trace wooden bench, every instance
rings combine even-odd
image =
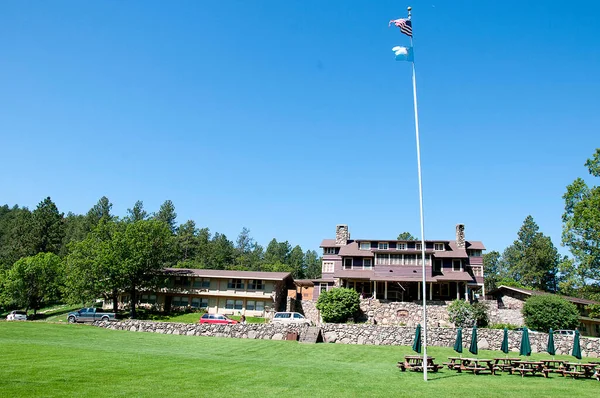
[[[472,371],[476,375],[482,372],[488,371],[493,374],[493,372],[490,368],[484,367],[469,366],[464,368],[464,369],[468,371]]]
[[[563,373],[563,376],[571,375],[570,376],[574,377],[572,378],[576,378],[580,376],[584,376],[586,372],[578,371],[568,370],[570,371],[565,370],[561,373]]]
[[[453,370],[456,368],[460,368],[460,363],[454,362],[444,362],[441,367],[446,366],[447,366],[449,370]]]
[[[397,362],[397,367],[401,369],[404,373],[407,369],[417,371],[423,371],[423,366],[421,365],[408,365],[404,362]],[[434,365],[428,365],[426,370],[430,371],[430,370],[437,373],[438,369],[444,367],[437,364],[432,364]]]

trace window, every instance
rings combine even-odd
[[[452,265],[453,263],[453,271],[461,271],[462,269],[462,267],[461,260],[453,260]]]
[[[440,259],[435,259],[434,262],[433,267],[433,271],[436,272],[441,272],[442,268],[442,260]]]
[[[250,311],[254,311],[256,306],[255,303],[257,303],[253,300],[248,300],[246,303],[246,310]]]
[[[248,284],[248,289],[253,290],[262,290],[264,289],[264,285],[262,280],[250,280]]]
[[[378,249],[381,250],[388,250],[389,246],[388,242],[379,242],[378,245]]]
[[[414,254],[406,254],[408,255],[404,255],[404,264],[407,265],[416,265],[416,255]]]
[[[352,269],[353,258],[344,258],[344,269]]]
[[[390,257],[390,264],[393,265],[402,265],[402,255],[400,254],[391,254]]]
[[[482,250],[469,250],[468,253],[469,257],[481,257],[482,255]]]
[[[243,308],[243,300],[236,300],[234,305],[234,309],[238,310],[242,310]]]
[[[233,309],[235,304],[235,300],[231,299],[227,299],[225,308],[228,309]]]
[[[156,302],[156,295],[141,294],[140,303],[143,304],[155,304]]]
[[[415,249],[418,250],[422,250],[422,244],[420,243],[416,243],[415,245]]]
[[[434,243],[434,250],[437,251],[443,251],[445,250],[445,246],[444,243]]]
[[[359,250],[370,250],[371,247],[370,242],[360,242]]]
[[[177,297],[173,297],[172,302],[172,306],[177,307],[189,306],[189,301],[188,297],[179,297],[175,296]]]
[[[332,273],[334,270],[334,262],[327,261],[323,261],[322,268],[322,272],[327,273]]]
[[[480,267],[472,267],[474,277],[475,276],[483,276],[482,268]]]
[[[322,293],[327,291],[328,289],[328,284],[326,283],[320,283],[320,292]]]
[[[255,310],[258,311],[264,311],[264,302],[262,301],[258,301],[256,302],[256,306]]]
[[[364,258],[363,261],[363,268],[371,268],[372,266],[372,259],[370,258]]]
[[[175,277],[174,284],[175,287],[189,287],[190,285],[190,281],[188,277]]]
[[[208,289],[210,286],[210,279],[206,278],[195,278],[193,282],[193,288],[204,288]]]
[[[208,306],[208,298],[202,298],[194,297],[196,298],[192,298],[191,305],[191,307],[196,308],[202,308],[206,309]]]
[[[397,248],[395,249],[400,250],[406,250],[407,245],[405,244],[407,243],[397,243]]]
[[[230,279],[228,283],[228,289],[244,289],[244,285],[243,280],[239,279]]]
[[[388,265],[389,263],[389,254],[383,254],[377,253],[376,256],[376,264],[379,265]]]
[[[327,254],[336,254],[336,248],[332,247],[328,247],[324,249],[324,253]]]

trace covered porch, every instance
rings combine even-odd
[[[386,301],[390,301],[410,302],[418,300],[422,300],[422,281],[412,280],[381,280],[361,278],[346,278],[340,280],[340,286],[356,290],[364,298],[371,298]],[[470,289],[466,282],[462,281],[446,281],[440,282],[426,279],[426,300],[433,301],[449,301],[457,299],[469,299],[471,294]]]

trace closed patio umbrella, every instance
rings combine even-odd
[[[501,351],[506,354],[508,354],[509,350],[508,334],[508,330],[505,326],[504,330],[503,339],[501,347]]]
[[[522,336],[520,350],[520,355],[530,356],[531,354],[531,348],[528,329],[527,327],[524,327],[522,332]]]
[[[573,348],[572,355],[581,361],[582,357],[580,343],[580,334],[579,330],[575,330],[574,343]]]
[[[553,335],[553,331],[551,327],[549,330],[548,336],[547,351],[550,355],[554,356],[556,352]]]
[[[462,337],[462,329],[460,326],[457,330],[456,340],[454,345],[454,349],[457,353],[461,353],[463,352]]]
[[[414,352],[421,353],[421,326],[422,325],[418,324],[416,329],[415,336],[412,348]]]
[[[478,353],[477,334],[477,328],[478,327],[474,326],[473,327],[470,346],[468,351],[472,353],[472,354],[477,355]]]

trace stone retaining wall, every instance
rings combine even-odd
[[[285,340],[289,332],[301,334],[306,332],[308,326],[299,326],[271,324],[220,325],[171,323],[128,320],[119,322],[109,322],[95,321],[94,325],[103,328],[136,332],[149,332],[178,335],[224,337],[256,339]],[[388,345],[399,345],[410,346],[413,342],[415,331],[415,327],[405,327],[364,324],[324,324],[320,326],[325,342],[347,344]],[[453,347],[456,335],[456,328],[428,328],[427,343],[432,346]],[[490,349],[499,351],[503,337],[503,331],[495,329],[478,329],[478,349]],[[581,337],[580,341],[583,355],[590,357],[600,357],[600,339]],[[544,333],[530,333],[530,341],[533,352],[545,352],[548,335]],[[573,344],[573,337],[554,335],[557,354],[569,354]],[[509,349],[514,352],[519,352],[521,332],[509,331]],[[471,336],[471,329],[464,329],[463,334],[463,345],[467,354]]]

